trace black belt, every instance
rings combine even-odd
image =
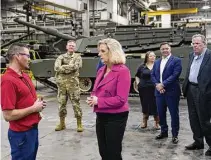
[[[33,123],[32,128],[38,128],[38,124],[34,124]]]
[[[194,86],[198,86],[198,83],[190,82],[189,83],[189,84]]]

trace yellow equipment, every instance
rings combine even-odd
[[[150,16],[154,16],[166,14],[191,14],[196,13],[198,12],[198,8],[190,8],[186,9],[180,9],[170,10],[156,11],[149,11],[141,12],[142,17],[144,15]]]

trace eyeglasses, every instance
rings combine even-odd
[[[19,53],[20,55],[27,56],[29,58],[30,58],[30,54],[23,53]]]

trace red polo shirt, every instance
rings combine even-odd
[[[1,82],[1,103],[2,111],[6,110],[21,109],[29,107],[33,105],[37,98],[35,88],[31,80],[27,74],[23,72],[22,76],[18,75],[15,71],[10,68],[6,68],[8,69],[2,77]],[[9,122],[10,124],[10,129],[14,131],[25,131],[30,129],[34,126],[32,125],[38,124],[41,118],[38,113],[33,113],[21,119]]]

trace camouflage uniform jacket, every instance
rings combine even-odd
[[[61,55],[56,59],[54,67],[54,69],[56,73],[55,76],[57,84],[60,83],[67,83],[71,81],[79,84],[79,70],[82,66],[82,59],[79,53],[74,53],[72,54],[66,53]]]

